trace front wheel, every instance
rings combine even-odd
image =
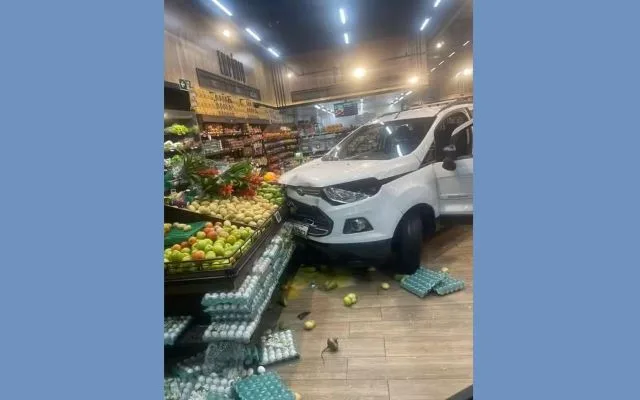
[[[397,274],[413,274],[420,266],[421,251],[423,238],[423,228],[421,219],[419,213],[415,212],[411,212],[403,217],[396,229],[393,248],[394,256],[394,269]]]

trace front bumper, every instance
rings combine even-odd
[[[320,244],[351,244],[380,242],[392,239],[396,226],[402,215],[394,203],[393,194],[385,192],[385,187],[375,196],[353,203],[340,205],[333,205],[324,200],[321,196],[305,194],[300,194],[290,188],[287,191],[286,203],[289,207],[290,217],[296,222],[309,227],[308,234],[308,240]],[[369,231],[347,234],[343,233],[345,221],[354,218],[365,218],[374,229]]]

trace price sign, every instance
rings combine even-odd
[[[179,79],[179,86],[181,90],[189,91],[192,88],[190,80],[183,79]]]
[[[280,223],[282,220],[282,218],[279,212],[280,211],[276,211],[274,215],[277,222],[278,223]]]

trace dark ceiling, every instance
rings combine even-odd
[[[352,43],[395,36],[407,36],[417,34],[422,21],[428,16],[432,18],[424,32],[426,36],[435,34],[439,28],[465,0],[442,0],[437,8],[432,7],[435,0],[222,0],[220,1],[234,11],[234,20],[242,26],[252,26],[263,38],[263,43],[268,43],[279,50],[284,56],[343,46],[343,32],[348,31]],[[348,21],[346,25],[341,24],[338,11],[340,7],[346,8]]]

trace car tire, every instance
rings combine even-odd
[[[420,264],[423,236],[423,226],[422,221],[418,212],[410,212],[402,218],[396,229],[394,240],[395,244],[394,249],[394,269],[397,274],[413,274],[419,268]]]

